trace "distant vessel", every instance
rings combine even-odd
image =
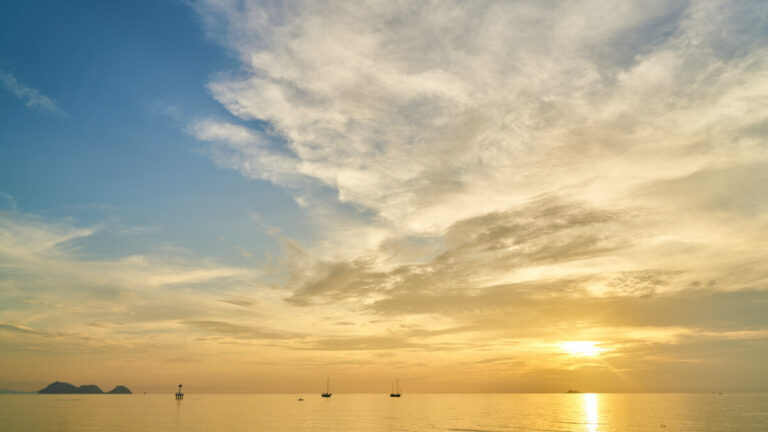
[[[182,392],[182,386],[183,385],[179,384],[179,389],[177,393],[175,395],[176,400],[183,400],[184,395]]]
[[[396,380],[396,384],[392,383],[392,389],[390,395],[390,397],[397,397],[397,398],[401,397],[401,393],[399,384],[399,380]]]
[[[322,397],[326,398],[330,398],[332,395],[329,390],[329,377],[327,380],[326,392],[321,394]]]
[[[580,391],[576,390],[569,389],[566,393],[571,394],[576,394],[581,393]]]

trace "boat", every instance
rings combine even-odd
[[[321,397],[326,398],[330,398],[332,395],[329,390],[329,379],[327,379],[327,381],[326,392],[321,394]]]
[[[577,394],[581,393],[581,392],[577,390],[570,389],[565,393],[570,394]]]
[[[399,384],[399,380],[396,380],[396,386],[393,382],[392,386],[392,390],[390,394],[390,397],[397,397],[397,398],[401,397],[401,393]]]

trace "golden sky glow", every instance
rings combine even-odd
[[[399,379],[405,392],[517,392],[768,391],[768,143],[768,37],[765,30],[766,2],[737,1],[407,2],[300,2],[277,6],[266,1],[190,1],[198,31],[230,59],[198,89],[216,109],[201,113],[190,107],[160,109],[163,120],[197,147],[189,150],[210,169],[228,175],[211,193],[208,186],[190,181],[178,195],[211,194],[169,224],[152,223],[152,209],[77,203],[57,207],[59,213],[26,210],[11,197],[0,216],[0,388],[36,389],[54,380],[108,387],[122,383],[137,391],[172,391],[179,381],[191,392],[321,392],[329,376],[335,392],[388,392],[392,379]],[[248,198],[230,215],[193,224],[188,221],[243,188]],[[597,399],[584,398],[585,417],[594,424]],[[148,222],[126,223],[130,212],[142,214]],[[98,208],[101,216],[78,217],[80,210]]]

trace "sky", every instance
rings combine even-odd
[[[343,1],[159,0],[151,2],[35,1],[0,3],[0,388],[33,391],[55,380],[112,387],[122,383],[136,392],[173,392],[180,381],[192,393],[320,393],[328,376],[334,392],[388,392],[393,379],[413,392],[768,392],[768,149],[768,4],[760,0],[640,1]]]

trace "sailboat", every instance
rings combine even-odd
[[[326,392],[321,394],[321,397],[328,398],[330,398],[332,395],[329,390],[329,377],[327,380]]]
[[[392,390],[390,394],[390,397],[401,397],[401,393],[399,384],[399,380],[397,380],[396,383],[396,390],[395,388],[395,384],[392,385]]]

